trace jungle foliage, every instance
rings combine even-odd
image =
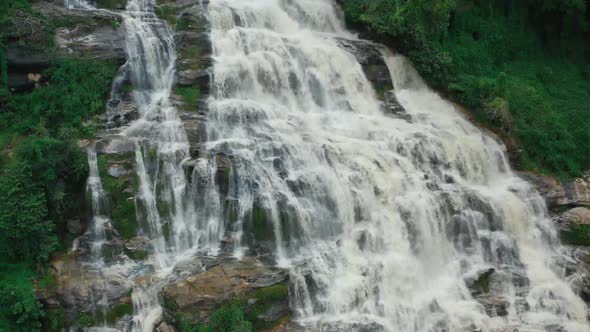
[[[70,245],[66,230],[66,220],[79,216],[84,202],[84,185],[88,171],[87,158],[77,145],[77,139],[94,135],[93,117],[104,111],[104,107],[116,69],[115,64],[69,59],[55,59],[32,90],[21,94],[8,90],[7,63],[3,43],[14,42],[29,48],[50,47],[45,37],[50,34],[51,25],[39,14],[34,12],[26,0],[0,1],[0,236],[0,331],[58,331],[60,319],[44,312],[35,295],[35,283],[44,272],[50,253]],[[18,26],[17,21],[19,17],[31,22],[30,26]]]
[[[577,175],[590,166],[590,86],[590,2],[586,0],[526,0],[520,1],[492,0],[344,0],[344,9],[349,22],[366,26],[379,35],[393,37],[401,51],[410,58],[418,70],[434,88],[444,91],[453,99],[470,108],[477,121],[498,133],[508,144],[520,168],[545,172],[564,177]]]

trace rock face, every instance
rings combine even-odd
[[[132,301],[129,295],[133,285],[129,277],[113,270],[95,271],[89,270],[80,265],[74,260],[72,256],[68,255],[56,258],[51,263],[51,267],[56,278],[57,282],[57,287],[52,294],[46,294],[45,302],[53,302],[49,299],[59,298],[66,310],[73,310],[70,312],[66,312],[66,316],[72,316],[81,313],[90,313],[94,311],[97,304],[94,298],[94,294],[105,294],[107,300],[110,306],[115,306],[121,304],[128,304]]]
[[[50,65],[52,58],[63,56],[114,62],[122,64],[125,60],[125,38],[120,15],[106,11],[66,9],[61,2],[55,3],[42,1],[33,3],[33,9],[47,18],[39,22],[48,21],[57,26],[54,37],[50,35],[45,38],[53,38],[54,42],[42,47],[30,47],[17,40],[7,42],[5,53],[9,72],[9,85],[14,89],[19,90],[33,87],[36,82],[26,79],[32,74],[38,74]],[[32,30],[38,30],[44,27],[40,27]]]
[[[570,207],[579,206],[586,206],[590,205],[590,170],[584,173],[583,177],[566,182],[562,182],[554,178],[549,176],[525,172],[520,173],[521,177],[535,185],[540,194],[542,195],[546,202],[549,209],[553,209],[566,206]]]
[[[557,219],[558,223],[560,223],[564,229],[568,230],[574,225],[590,225],[590,209],[583,207],[577,207],[567,211],[560,215]]]
[[[227,262],[210,268],[206,271],[192,276],[184,280],[167,285],[163,290],[161,296],[165,311],[165,316],[170,320],[174,320],[179,317],[192,323],[208,321],[212,311],[233,301],[240,301],[248,304],[248,310],[256,311],[258,319],[267,322],[277,322],[290,314],[288,300],[287,271],[279,268],[265,266],[252,258],[246,258],[240,261]]]
[[[373,85],[378,97],[383,101],[385,92],[393,89],[393,85],[388,67],[384,60],[378,45],[374,43],[362,40],[352,40],[341,38],[337,39],[339,46],[351,53],[357,60],[360,63],[367,78]]]

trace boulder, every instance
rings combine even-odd
[[[557,220],[564,228],[566,230],[570,229],[572,225],[590,225],[590,209],[585,207],[576,207],[565,212],[558,217]]]
[[[107,129],[117,128],[123,126],[140,117],[139,110],[136,104],[131,100],[126,99],[126,100],[113,99],[108,102],[107,107],[107,116],[106,123]]]
[[[291,311],[285,309],[285,304],[288,308],[287,280],[289,271],[279,268],[266,266],[252,258],[245,258],[240,261],[222,262],[206,271],[199,273],[188,278],[165,286],[160,295],[161,295],[166,317],[170,320],[179,317],[192,323],[207,322],[212,311],[235,300],[241,300],[246,303],[252,303],[257,309],[264,308],[261,319],[270,319],[283,318]]]
[[[361,65],[366,77],[373,85],[380,99],[384,99],[383,93],[393,89],[393,84],[389,70],[389,69],[384,59],[379,45],[369,41],[354,39],[337,38],[336,41],[340,47],[349,52],[356,58],[357,62]]]
[[[210,76],[209,72],[206,70],[196,70],[188,69],[178,73],[178,84],[182,86],[190,86],[197,85],[202,93],[207,93],[209,88]]]
[[[130,239],[124,241],[124,248],[125,252],[129,258],[136,260],[142,260],[146,258],[151,249],[151,242],[149,238],[142,236],[137,236]]]
[[[123,176],[128,175],[133,173],[133,170],[128,168],[124,165],[120,164],[112,164],[108,166],[107,170],[107,174],[112,177],[118,178]]]
[[[115,269],[105,269],[97,270],[77,262],[72,255],[65,255],[54,258],[51,263],[51,267],[57,280],[57,296],[66,309],[66,313],[92,312],[98,304],[96,301],[96,294],[100,294],[106,299],[109,306],[113,306],[124,303],[130,303],[131,299],[129,295],[133,285],[132,281],[120,271]]]
[[[173,275],[179,279],[184,279],[189,277],[194,276],[205,271],[205,269],[200,259],[194,257],[192,258],[184,259],[179,261],[174,265],[173,270]]]
[[[175,332],[177,331],[176,328],[172,325],[166,322],[163,322],[157,326],[155,331],[158,332]]]

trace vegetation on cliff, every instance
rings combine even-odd
[[[370,31],[388,39],[414,62],[418,70],[433,87],[447,92],[450,97],[471,109],[475,119],[504,138],[520,168],[550,173],[561,176],[577,176],[590,165],[590,85],[590,41],[588,30],[590,23],[590,4],[585,0],[534,0],[516,1],[494,0],[344,0],[344,9],[349,22],[369,27]]]
[[[84,197],[83,190],[88,171],[87,158],[77,145],[78,138],[93,136],[95,128],[91,117],[103,111],[110,87],[110,83],[116,72],[116,66],[112,64],[70,59],[55,59],[49,68],[43,72],[31,91],[18,94],[8,90],[7,59],[0,44],[0,68],[2,73],[0,87],[0,269],[2,276],[0,280],[0,330],[21,331],[51,330],[52,323],[43,311],[35,296],[33,283],[43,271],[47,260],[52,252],[70,245],[66,229],[66,220],[80,216]],[[26,1],[20,0],[0,3],[0,30],[3,34],[0,42],[16,41],[25,48],[53,47],[44,23],[34,27],[43,27],[42,31],[24,26],[17,26],[19,17],[33,18],[41,22],[46,22],[45,18],[34,12]]]

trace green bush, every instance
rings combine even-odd
[[[43,75],[48,78],[47,83],[28,94],[15,96],[9,100],[2,115],[4,124],[11,124],[12,128],[21,134],[32,134],[51,136],[63,140],[86,136],[92,136],[93,132],[85,127],[84,122],[90,120],[91,117],[104,111],[112,79],[116,73],[116,66],[112,64],[79,60],[65,59],[59,61],[50,67]]]
[[[33,284],[34,273],[24,264],[0,264],[0,331],[29,332],[41,331],[41,320],[44,315],[42,311],[40,303],[36,300]]]
[[[54,233],[55,226],[48,218],[47,203],[43,186],[39,183],[33,180],[32,169],[31,165],[23,161],[17,160],[10,164],[0,178],[0,252],[2,256],[2,261],[44,262],[57,245],[57,238]]]
[[[182,320],[179,326],[180,332],[252,332],[252,324],[244,318],[244,313],[238,304],[231,304],[233,305],[225,306],[216,310],[212,313],[209,325],[191,324]]]

